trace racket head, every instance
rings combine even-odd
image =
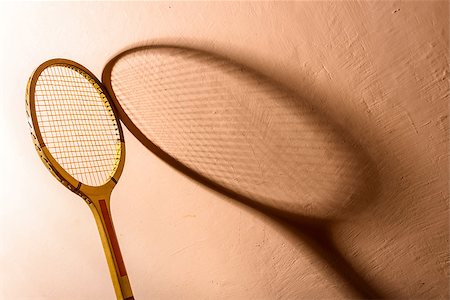
[[[104,195],[110,193],[117,182],[122,172],[125,158],[125,146],[122,128],[116,111],[108,93],[96,76],[82,65],[70,60],[57,58],[49,60],[41,64],[33,73],[29,79],[26,91],[26,110],[32,139],[38,154],[47,168],[63,185],[89,202],[90,195],[100,194]]]

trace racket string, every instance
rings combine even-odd
[[[120,135],[117,122],[111,107],[105,97],[101,95],[93,85],[86,77],[76,70],[62,65],[56,65],[47,68],[41,74],[36,84],[35,94],[36,112],[42,137],[48,149],[57,162],[71,175],[76,179],[85,184],[96,186],[102,185],[109,179],[118,162],[121,150]]]

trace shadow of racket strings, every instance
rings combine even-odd
[[[364,207],[373,199],[376,192],[377,176],[370,158],[360,146],[354,142],[349,134],[313,105],[313,99],[302,99],[295,93],[255,71],[217,55],[199,50],[174,46],[143,46],[123,52],[111,60],[106,66],[103,73],[103,81],[117,106],[122,120],[127,127],[146,147],[165,161],[188,176],[269,216],[310,246],[321,259],[354,288],[358,296],[365,298],[382,298],[381,293],[365,280],[338,250],[330,235],[330,227],[338,220],[345,220]]]

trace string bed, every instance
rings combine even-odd
[[[217,183],[240,194],[271,204],[289,209],[301,209],[305,214],[314,213],[319,209],[336,207],[336,203],[350,198],[358,186],[358,175],[364,172],[359,159],[345,145],[324,118],[315,114],[314,110],[290,93],[281,89],[269,81],[228,61],[194,50],[178,48],[163,47],[159,48],[145,48],[122,56],[111,69],[111,86],[123,110],[146,137],[168,154],[196,172]]]
[[[108,181],[117,166],[121,153],[120,135],[116,119],[107,99],[86,78],[87,74],[83,75],[76,68],[63,65],[54,65],[43,70],[37,81],[35,91],[35,106],[39,129],[46,146],[57,162],[73,177],[84,184],[98,187]]]

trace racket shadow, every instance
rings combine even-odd
[[[354,137],[329,116],[314,105],[314,99],[307,99],[276,81],[251,68],[211,52],[189,48],[173,46],[142,46],[125,51],[111,60],[105,67],[102,78],[117,107],[122,120],[127,127],[148,149],[177,170],[208,187],[268,216],[298,239],[306,243],[321,260],[353,288],[358,297],[384,299],[380,288],[367,281],[339,250],[331,236],[333,224],[347,221],[374,201],[379,189],[378,174],[370,156],[356,141]]]

